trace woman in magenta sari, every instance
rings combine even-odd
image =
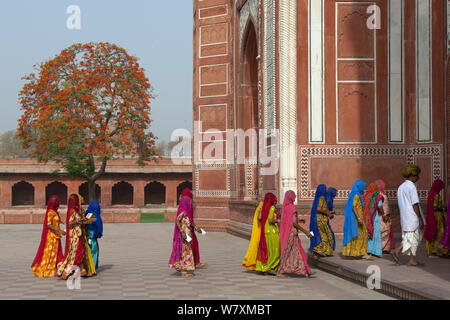
[[[63,256],[60,238],[65,235],[64,231],[60,229],[60,225],[61,219],[58,210],[60,204],[60,200],[58,196],[51,196],[49,199],[43,225],[43,229],[41,237],[41,242],[34,260],[32,264],[32,272],[38,277],[52,277],[56,276],[56,272],[57,264],[62,261]]]
[[[189,197],[191,200],[192,205],[191,209],[189,213],[189,218],[191,225],[192,242],[192,247],[196,268],[202,268],[206,266],[206,264],[200,262],[199,246],[197,237],[195,232],[201,232],[201,229],[195,225],[193,217],[193,197],[192,193],[190,189],[187,188],[182,191],[181,198],[185,196]]]
[[[439,193],[445,186],[444,182],[440,179],[436,179],[433,183],[431,188],[428,194],[427,209],[426,214],[426,221],[424,233],[424,237],[426,241],[426,247],[427,253],[430,258],[434,258],[439,256],[439,254],[443,254],[443,248],[439,243],[444,234],[445,228],[445,220],[443,204],[442,199]]]
[[[195,271],[195,265],[192,247],[192,226],[189,217],[192,206],[192,202],[189,196],[185,196],[181,198],[177,212],[177,216],[175,220],[175,223],[173,239],[173,246],[171,256],[169,262],[169,267],[175,269],[180,272],[182,277],[190,277],[194,275],[187,272],[190,271]]]
[[[448,199],[447,206],[447,214],[445,224],[445,229],[444,234],[439,243],[443,246],[443,255],[449,258],[450,254],[450,204],[450,194]]]
[[[280,232],[280,240],[281,254],[280,263],[278,268],[277,275],[280,276],[285,273],[303,275],[308,277],[312,274],[307,262],[307,256],[301,244],[301,240],[297,232],[301,231],[311,239],[311,235],[307,230],[300,226],[297,211],[294,203],[296,196],[293,191],[289,190],[285,194],[282,212]]]

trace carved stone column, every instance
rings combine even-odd
[[[296,35],[297,21],[297,5],[296,1],[280,0],[279,19],[279,26],[280,78],[279,86],[280,102],[280,178],[280,203],[282,203],[286,191],[291,190],[297,193],[297,142],[296,131],[297,123],[296,118],[297,106],[296,102],[297,86],[296,80],[297,72],[297,39]]]

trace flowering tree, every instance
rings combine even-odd
[[[54,161],[62,165],[68,175],[83,178],[88,181],[90,202],[95,198],[95,181],[104,174],[109,159],[121,156],[137,157],[137,162],[141,165],[158,158],[155,149],[156,136],[146,130],[150,127],[150,104],[152,88],[143,70],[139,65],[136,57],[130,55],[121,47],[108,43],[90,43],[86,44],[75,44],[63,50],[52,59],[34,67],[36,72],[23,78],[26,82],[18,96],[23,114],[19,120],[17,137],[21,140],[23,148],[29,148],[31,156],[41,162]]]

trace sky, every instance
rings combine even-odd
[[[2,2],[0,14],[0,133],[17,128],[17,121],[21,114],[18,98],[18,94],[24,84],[22,77],[34,71],[33,65],[52,58],[63,49],[75,43],[100,42],[112,42],[122,47],[130,54],[139,58],[140,66],[144,68],[157,97],[152,102],[151,117],[153,121],[150,130],[162,140],[169,141],[171,133],[176,129],[186,129],[192,133],[192,75],[193,1],[189,0],[59,0],[15,0]],[[66,12],[70,5],[77,5],[81,12],[81,30],[70,30],[66,25],[73,13]]]

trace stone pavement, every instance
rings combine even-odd
[[[68,290],[65,281],[54,278],[41,279],[34,276],[30,268],[38,246],[41,234],[41,225],[0,225],[0,299],[188,299],[199,300],[222,299],[240,299],[244,300],[259,299],[265,300],[316,299],[393,299],[387,296],[314,268],[317,273],[315,278],[292,277],[280,278],[272,276],[261,276],[242,268],[241,263],[248,246],[249,241],[224,233],[215,233],[211,232],[204,236],[198,235],[202,260],[210,265],[206,268],[197,270],[194,277],[189,279],[181,278],[175,271],[168,268],[168,260],[170,255],[173,231],[173,223],[158,223],[154,224],[104,224],[104,236],[100,241],[100,268],[97,276],[81,280],[81,290]]]
[[[423,240],[418,249],[417,256],[418,261],[426,264],[422,267],[411,267],[406,265],[410,257],[402,255],[399,257],[402,265],[395,264],[390,254],[386,254],[381,258],[376,258],[371,261],[347,259],[341,256],[342,248],[342,237],[337,239],[337,245],[335,253],[333,257],[321,258],[316,262],[311,258],[310,264],[344,278],[363,284],[369,275],[367,272],[367,268],[372,265],[379,266],[381,273],[382,292],[386,293],[395,297],[403,299],[450,299],[450,259],[442,258],[428,258],[425,246],[425,240]],[[401,238],[395,238],[397,247],[401,242]],[[309,242],[305,238],[304,245]]]

